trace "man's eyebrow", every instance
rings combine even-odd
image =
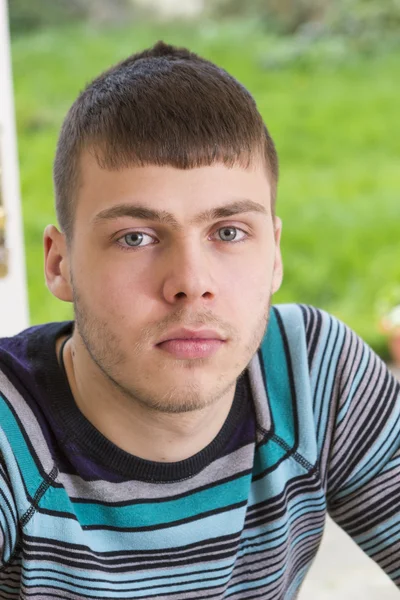
[[[166,211],[153,209],[137,204],[123,203],[104,210],[98,213],[93,220],[94,224],[123,217],[128,217],[145,220],[149,220],[164,224],[169,225],[175,229],[181,229],[181,226],[172,214]],[[254,212],[266,215],[270,214],[265,206],[249,199],[242,199],[230,203],[223,206],[203,211],[197,215],[191,220],[190,225],[199,225],[213,220],[230,217],[234,215],[249,212]]]

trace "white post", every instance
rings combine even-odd
[[[0,288],[0,337],[10,336],[27,327],[29,322],[27,297],[24,250],[19,187],[19,176],[14,107],[11,67],[11,59],[7,0],[0,0],[0,166],[1,170],[0,229],[4,223],[5,214],[5,253],[0,230],[0,264]],[[4,262],[8,263],[5,267]]]

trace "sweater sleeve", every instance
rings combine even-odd
[[[12,557],[17,544],[18,524],[18,520],[17,511],[13,495],[11,491],[11,487],[7,472],[5,469],[0,454],[0,570],[5,567]]]
[[[341,322],[326,313],[321,316],[321,339],[314,353],[319,355],[318,365],[319,383],[315,390],[316,408],[318,405],[318,387],[324,390],[325,404],[328,400],[329,408],[324,411],[329,417],[316,419],[318,436],[321,441],[321,469],[325,486],[329,514],[400,588],[400,385],[377,355],[352,331]],[[321,387],[322,375],[326,373],[325,385]]]

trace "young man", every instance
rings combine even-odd
[[[271,306],[271,296],[282,284],[281,221],[274,213],[278,170],[275,147],[250,94],[225,71],[188,51],[158,43],[154,48],[128,58],[93,81],[75,101],[62,126],[54,168],[57,213],[61,230],[48,226],[44,237],[46,282],[58,299],[74,304],[75,321],[37,326],[0,342],[1,479],[0,490],[1,555],[0,598],[277,599],[294,599],[319,546],[327,511],[396,582],[400,582],[400,388],[381,361],[349,328],[323,311],[304,305]]]

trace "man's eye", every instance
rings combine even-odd
[[[220,239],[223,241],[239,242],[245,240],[243,239],[247,236],[246,232],[239,228],[234,226],[224,226],[226,227],[219,228],[216,232],[220,235]],[[241,232],[243,235],[241,238],[237,239],[237,232]]]
[[[142,232],[132,232],[125,235],[118,240],[121,245],[125,247],[143,247],[149,244],[142,244],[144,238],[148,238],[151,240],[153,240],[152,236],[149,235]]]

